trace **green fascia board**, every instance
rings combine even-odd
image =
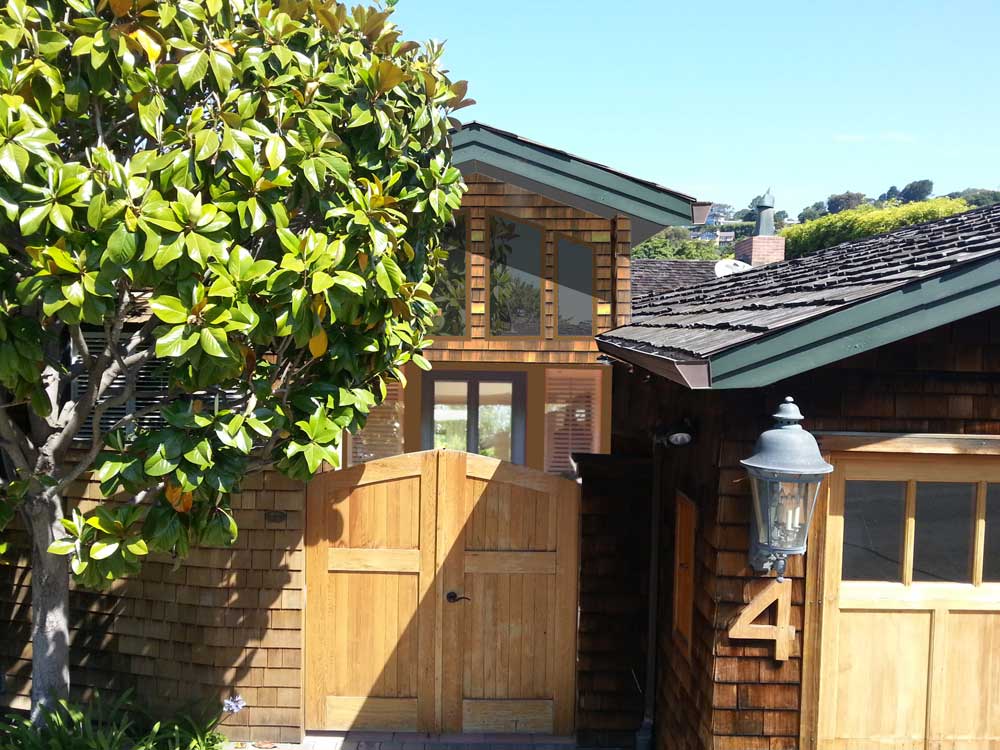
[[[664,188],[656,188],[650,183],[628,177],[570,157],[557,156],[540,147],[506,138],[486,130],[467,128],[455,132],[452,137],[454,155],[453,162],[460,167],[463,162],[479,161],[552,187],[613,208],[623,213],[665,226],[692,223],[693,198],[682,197]]]
[[[1000,254],[985,260],[967,264],[938,275],[908,285],[880,296],[710,357],[711,389],[755,388],[769,385],[781,380],[1000,306]]]

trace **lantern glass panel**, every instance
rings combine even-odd
[[[758,543],[773,550],[798,550],[806,546],[809,524],[822,477],[798,477],[766,478],[758,476],[752,479]]]

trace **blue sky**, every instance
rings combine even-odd
[[[792,213],[832,193],[852,189],[876,196],[890,186],[924,178],[934,179],[936,194],[971,187],[1000,187],[1000,0],[797,0],[633,1],[558,0],[400,0],[394,18],[409,39],[447,41],[445,60],[454,77],[468,79],[476,106],[461,111],[462,120],[476,119],[708,200],[743,206],[770,185],[780,207]]]

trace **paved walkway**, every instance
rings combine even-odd
[[[236,750],[573,750],[576,746],[574,738],[524,734],[482,734],[438,735],[407,733],[348,732],[316,734],[308,735],[303,745],[280,743],[231,743],[226,747]]]

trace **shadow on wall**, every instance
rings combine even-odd
[[[275,739],[298,738],[299,677],[301,664],[301,618],[303,595],[303,535],[305,492],[302,485],[272,472],[248,477],[241,493],[232,497],[240,534],[233,549],[196,549],[178,565],[162,554],[150,556],[138,577],[116,582],[109,592],[97,593],[76,590],[71,593],[71,676],[74,698],[85,699],[94,688],[110,693],[133,687],[141,699],[162,709],[192,706],[213,711],[204,701],[219,701],[238,691],[251,708],[229,719],[238,725],[274,726]],[[5,633],[0,646],[0,670],[5,676],[0,705],[21,709],[29,708],[31,659],[30,618],[30,576],[26,554],[11,567],[0,568],[0,619]],[[76,494],[83,510],[98,499],[97,487],[82,481]]]

